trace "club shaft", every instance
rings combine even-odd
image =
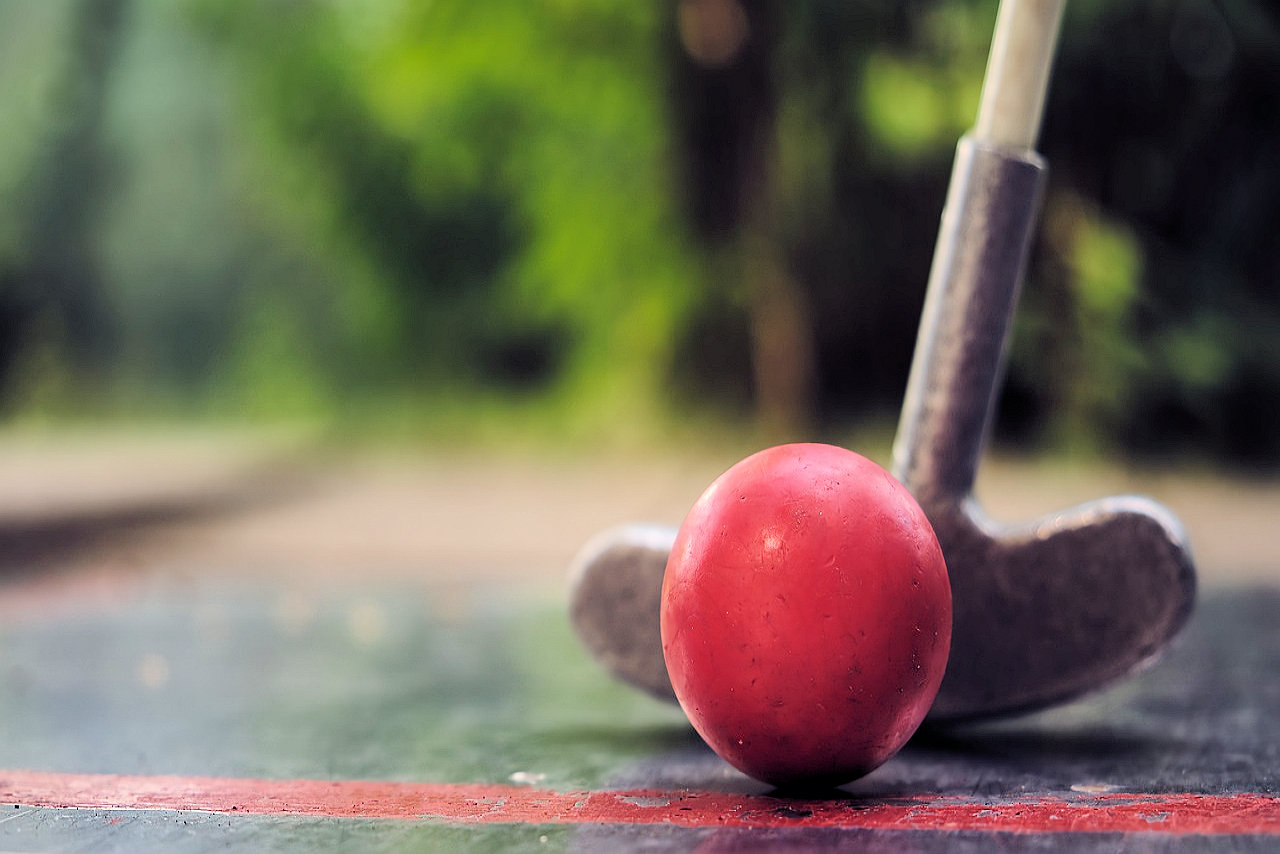
[[[894,473],[925,506],[965,498],[971,491],[1003,374],[1005,351],[1038,212],[1046,168],[1042,159],[1032,151],[997,147],[965,137],[959,145],[932,266],[915,352],[894,449]]]

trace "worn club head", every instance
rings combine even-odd
[[[1122,678],[1154,659],[1189,616],[1194,599],[1195,575],[1179,522],[1159,504],[1139,496],[1106,498],[1018,527],[1001,526],[984,517],[975,501],[967,500],[927,509],[946,556],[953,590],[953,638],[946,676],[928,719],[933,722],[959,721],[1039,709],[1080,696]]]
[[[984,516],[973,500],[939,501],[926,507],[947,559],[953,594],[953,638],[947,673],[928,720],[933,723],[970,720],[1044,708],[1103,687],[1152,662],[1190,615],[1195,597],[1195,574],[1182,529],[1175,517],[1158,503],[1135,495],[1104,499],[1021,526],[1001,526]],[[663,575],[677,529],[653,525],[628,525],[603,533],[585,547],[574,563],[571,620],[588,651],[615,677],[655,697],[675,701],[660,647],[659,604]]]
[[[1004,351],[1042,189],[1045,165],[1035,152],[1003,149],[966,138],[959,145],[894,453],[894,473],[921,502],[939,537],[951,576],[954,613],[952,648],[947,672],[928,720],[935,723],[980,718],[1044,708],[1106,685],[1151,661],[1186,621],[1194,603],[1196,573],[1178,520],[1160,505],[1140,497],[1108,498],[1019,527],[1001,527],[984,516],[971,494],[1001,376]],[[617,677],[658,697],[673,698],[663,662],[659,626],[659,598],[674,529],[632,525],[598,537],[578,558],[572,600],[573,623],[590,651]]]
[[[676,536],[676,529],[657,525],[634,524],[621,526],[596,536],[583,547],[570,570],[571,586],[570,614],[573,625],[586,648],[610,673],[627,683],[663,700],[676,700],[665,666],[660,631],[660,599],[666,564]]]

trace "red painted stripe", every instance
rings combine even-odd
[[[197,777],[96,775],[0,770],[0,802],[42,807],[192,811],[257,815],[439,820],[450,823],[614,824],[666,824],[694,827],[834,827],[925,830],[967,830],[1016,833],[1073,832],[1280,835],[1280,798],[1271,795],[1113,794],[1005,802],[934,796],[887,800],[799,800],[698,791],[584,791],[564,793],[511,785],[443,784],[362,781],[270,780]]]

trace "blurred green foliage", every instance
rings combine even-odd
[[[417,5],[210,3],[196,6],[198,25],[235,58],[255,110],[266,111],[274,161],[290,162],[296,182],[315,182],[321,230],[365,271],[363,289],[337,284],[335,323],[359,322],[339,364],[327,364],[321,376],[334,377],[347,397],[360,388],[415,389],[422,395],[467,394],[467,389],[558,398],[590,419],[643,419],[660,403],[676,332],[697,293],[674,206],[664,145],[658,10],[604,2],[474,4],[449,0]],[[297,282],[276,280],[279,296],[264,309],[274,312],[244,338],[255,343],[275,325],[287,329]],[[361,370],[341,375],[354,362],[366,362]]]
[[[374,0],[357,4],[325,0],[59,0],[0,6],[0,293],[0,400],[9,419],[90,414],[305,418],[331,423],[401,420],[412,430],[544,430],[580,437],[659,433],[677,417],[750,424],[759,394],[760,299],[739,278],[753,258],[771,258],[796,289],[792,306],[810,329],[815,410],[797,413],[814,433],[894,414],[904,385],[953,146],[976,110],[995,0],[796,0],[689,0],[644,5],[605,0]],[[1258,0],[1149,0],[1121,5],[1075,0],[1069,9],[1041,147],[1054,167],[1044,222],[1017,323],[997,436],[1023,445],[1280,461],[1280,257],[1272,246],[1280,221],[1280,16]],[[761,233],[708,228],[717,207],[753,189],[732,159],[698,150],[697,119],[767,155],[769,221]],[[740,33],[768,75],[745,89],[722,89]],[[714,91],[746,92],[731,105],[715,102]],[[726,45],[724,58],[690,56]]]

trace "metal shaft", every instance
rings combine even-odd
[[[1047,167],[1035,152],[1002,149],[965,138],[960,141],[936,248],[916,348],[893,454],[893,472],[925,506],[966,497],[972,489],[1002,377],[1007,343],[1040,202]]]

